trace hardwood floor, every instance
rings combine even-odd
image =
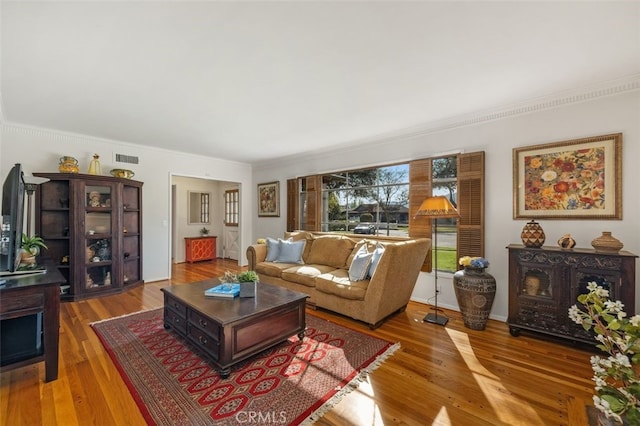
[[[401,348],[372,373],[369,378],[318,421],[317,425],[367,425],[388,424],[423,425],[587,425],[585,405],[591,405],[593,386],[589,352],[523,335],[517,338],[510,336],[505,322],[490,321],[485,331],[475,331],[464,328],[459,312],[444,311],[451,318],[446,327],[423,323],[422,319],[429,311],[429,306],[411,302],[405,312],[395,315],[373,332],[362,323],[321,310],[312,313],[340,324],[393,341],[401,342]],[[219,261],[175,265],[172,280],[147,284],[124,294],[61,304],[60,355],[59,379],[44,384],[44,363],[0,373],[0,417],[2,425],[144,425],[144,421],[125,384],[89,324],[96,321],[163,306],[161,288],[172,284],[183,284],[221,275],[225,270],[236,269],[235,262]]]

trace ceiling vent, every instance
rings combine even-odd
[[[136,156],[121,154],[116,153],[115,156],[115,162],[134,164],[139,164],[139,158]]]

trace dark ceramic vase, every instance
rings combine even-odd
[[[454,288],[459,307],[466,327],[475,330],[484,330],[490,313],[495,296],[496,290],[496,280],[492,275],[486,272],[484,268],[478,268],[467,266],[463,270],[457,271],[454,275]]]

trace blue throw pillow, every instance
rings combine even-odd
[[[285,241],[280,239],[279,244],[279,252],[277,258],[274,262],[281,263],[303,263],[302,259],[302,255],[304,248],[305,244],[305,240],[293,241],[289,240]]]
[[[373,276],[381,258],[385,250],[385,248],[382,244],[378,243],[377,244],[375,249],[374,249],[372,258],[371,263],[369,267],[368,276],[370,278]]]
[[[275,262],[278,257],[280,245],[279,244],[279,240],[278,240],[271,238],[266,238],[267,252],[267,254],[265,260],[267,262]]]
[[[372,259],[373,253],[368,253],[366,244],[364,244],[356,253],[351,264],[349,268],[349,279],[352,281],[360,281],[366,279],[370,266]]]

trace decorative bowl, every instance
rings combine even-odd
[[[110,172],[112,176],[120,178],[123,178],[130,179],[135,175],[133,171],[125,169],[112,169]]]

